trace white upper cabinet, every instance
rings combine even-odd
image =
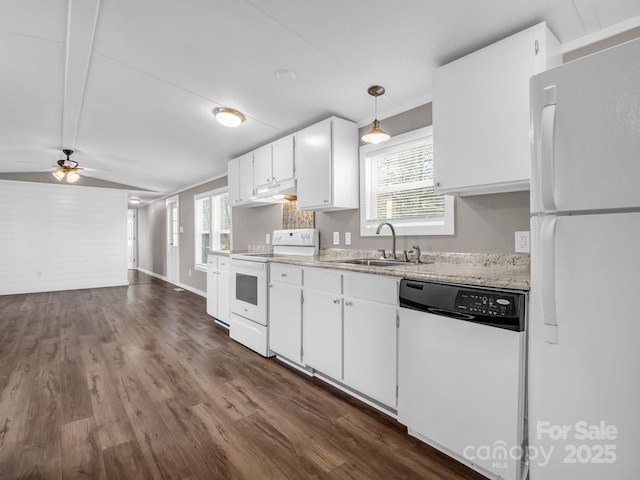
[[[331,117],[296,133],[296,173],[299,210],[325,210],[358,209],[358,132],[356,124],[336,117]]]
[[[277,194],[296,194],[294,175],[294,135],[289,135],[278,140],[270,144],[261,147],[253,152],[254,158],[254,191],[256,197],[270,197]]]
[[[272,196],[279,194],[296,194],[296,188],[294,173],[294,135],[289,135],[228,162],[228,177],[230,206],[245,206],[250,207],[271,204],[273,203]]]
[[[272,167],[272,145],[269,144],[259,148],[253,152],[254,169],[253,174],[253,186],[256,193],[269,190],[273,182]]]
[[[295,170],[294,155],[294,135],[289,135],[278,140],[272,143],[272,175],[274,183],[282,183],[286,181],[290,181],[293,183]]]
[[[529,82],[533,75],[560,64],[562,60],[561,45],[544,22],[437,69],[433,77],[434,178],[437,191],[451,194],[470,195],[525,190],[529,189],[530,175]]]
[[[248,205],[251,201],[253,197],[253,153],[249,153],[228,162],[228,184],[229,204],[233,206]]]

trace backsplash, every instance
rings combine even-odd
[[[314,211],[299,211],[297,208],[297,200],[291,200],[289,201],[285,201],[282,205],[282,229],[314,228],[315,220]]]

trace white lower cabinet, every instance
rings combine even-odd
[[[207,313],[217,319],[227,324],[230,322],[230,289],[229,258],[225,256],[215,255],[209,255],[207,266]]]
[[[270,268],[269,301],[269,346],[270,350],[298,364],[302,364],[302,268],[288,265],[280,265],[273,263]]]
[[[397,306],[382,304],[360,299],[345,300],[344,317],[344,383],[356,390],[385,404],[395,408],[396,404],[397,369]]]
[[[305,269],[305,283],[303,317],[303,338],[304,364],[338,381],[342,381],[343,350],[342,291],[342,273],[324,269]]]
[[[335,295],[321,291],[307,290],[305,298],[305,313],[303,322],[304,360],[305,364],[337,380],[342,380],[342,299]]]
[[[322,268],[297,267],[272,263],[269,301],[270,349],[281,356],[340,384],[386,408],[395,409],[397,404],[398,308],[399,278],[382,275],[354,273]]]
[[[349,273],[344,275],[344,383],[354,389],[394,409],[397,403],[397,351],[398,297],[399,279],[380,275]]]

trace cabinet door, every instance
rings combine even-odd
[[[546,39],[552,37],[544,24],[540,24],[457,60],[436,70],[433,79],[434,179],[439,191],[446,193],[491,193],[529,189],[530,176],[529,79],[546,63],[538,58],[546,55]]]
[[[342,380],[342,299],[340,295],[314,290],[305,290],[303,321],[303,359],[305,364],[334,379]]]
[[[274,352],[290,360],[301,363],[302,321],[302,291],[301,287],[273,281],[270,285],[269,298],[269,348]]]
[[[345,298],[344,317],[344,382],[349,386],[387,405],[395,407],[396,403],[397,369],[397,310],[395,306],[357,299]]]
[[[218,289],[217,293],[218,299],[218,315],[215,317],[228,324],[230,321],[230,274],[228,270],[223,270],[221,266],[218,273]]]
[[[239,186],[239,197],[241,202],[248,202],[253,196],[253,152],[239,157],[239,175],[240,179]]]
[[[218,317],[218,295],[219,273],[217,269],[217,263],[209,259],[207,275],[207,313],[216,318]]]
[[[281,181],[294,178],[294,151],[293,134],[276,141],[272,144],[272,175],[275,182]]]
[[[296,133],[296,177],[298,184],[298,209],[309,209],[313,207],[321,207],[330,205],[332,201],[332,168],[331,121],[327,120],[311,126]]]
[[[272,147],[270,144],[259,148],[253,152],[253,182],[255,192],[260,191],[260,187],[263,187],[271,185],[273,181],[272,166]]]
[[[229,205],[233,206],[238,204],[241,202],[240,191],[240,159],[236,158],[228,162],[228,195]]]

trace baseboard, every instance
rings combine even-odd
[[[141,272],[149,275],[172,284],[189,291],[202,297],[206,298],[207,294],[203,291],[182,283],[180,282],[172,282],[167,279],[167,277],[148,270],[138,266],[137,270]]]

